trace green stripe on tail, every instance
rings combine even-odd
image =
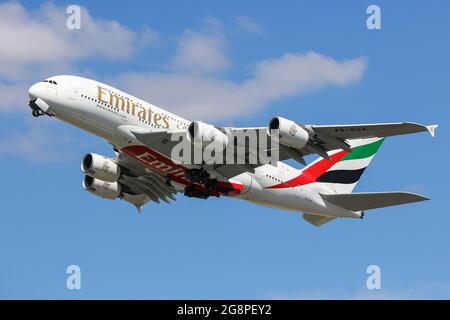
[[[372,156],[377,152],[384,140],[384,138],[381,139],[376,141],[370,144],[364,145],[359,146],[354,148],[351,153],[349,153],[340,160],[341,161],[349,160],[362,159],[367,158]]]

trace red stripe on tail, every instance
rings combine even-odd
[[[349,153],[345,151],[340,151],[330,156],[330,160],[323,159],[311,165],[303,170],[300,175],[294,178],[283,183],[268,187],[268,188],[272,189],[281,188],[287,188],[299,186],[304,185],[315,182],[318,178],[322,175],[345,156]]]

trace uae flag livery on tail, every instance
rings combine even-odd
[[[360,178],[384,140],[383,138],[353,148],[352,153],[347,153],[344,151],[345,155],[338,161],[332,167],[317,178],[316,182],[348,184],[353,184],[359,181]]]
[[[300,175],[289,181],[269,187],[272,188],[281,188],[294,187],[314,183],[320,183],[333,184],[333,188],[339,192],[351,192],[383,142],[385,138],[370,138],[366,139],[349,140],[352,152],[342,151],[335,151],[329,152],[330,160],[320,158],[300,171]]]

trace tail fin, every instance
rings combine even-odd
[[[359,181],[366,168],[367,168],[383,142],[385,138],[371,138],[369,139],[361,139],[350,141],[352,152],[339,151],[334,153],[332,157],[336,160],[323,174],[317,177],[316,182],[321,183],[333,184],[333,188],[339,193],[351,192]]]
[[[302,170],[302,176],[309,179],[313,182],[326,184],[338,193],[349,193],[353,190],[360,179],[364,171],[368,166],[383,142],[385,138],[370,138],[366,139],[357,139],[348,141],[353,152],[339,151],[335,151],[329,152],[330,160],[320,158]]]
[[[320,158],[303,169],[298,176],[288,181],[269,187],[270,189],[281,188],[286,188],[299,186],[314,183],[325,184],[333,189],[337,193],[349,193],[354,189],[362,174],[369,164],[378,150],[385,138],[368,138],[366,139],[357,139],[348,141],[351,148],[351,152],[340,150],[328,152],[330,160]]]
[[[330,160],[321,158],[312,163],[301,171],[300,175],[288,183],[292,185],[319,184],[324,184],[326,192],[319,194],[323,199],[342,208],[350,210],[354,212],[362,212],[366,210],[391,206],[421,201],[428,199],[420,195],[404,192],[391,192],[351,193],[360,179],[364,171],[368,166],[384,140],[384,138],[368,138],[349,141],[352,152],[340,151],[334,151],[328,153]],[[306,221],[318,227],[335,219],[335,216],[322,216],[315,213],[305,212],[303,216]]]

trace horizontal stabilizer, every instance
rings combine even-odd
[[[321,194],[321,198],[348,210],[357,211],[373,209],[421,201],[428,200],[428,199],[420,195],[406,192],[374,192],[370,193],[360,193],[338,194]]]
[[[330,217],[313,214],[304,213],[303,216],[304,220],[316,226],[320,226],[333,220],[337,218],[335,217]]]

